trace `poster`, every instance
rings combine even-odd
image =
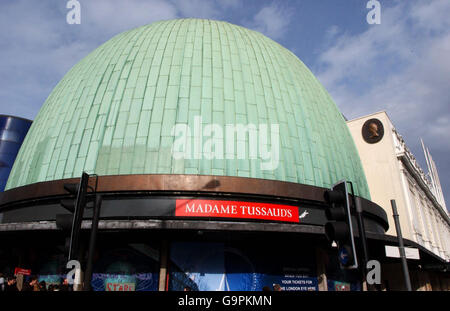
[[[100,259],[94,266],[94,272],[92,278],[91,284],[94,291],[158,291],[159,261],[159,253],[155,250],[144,244],[132,244],[127,247],[103,252]]]
[[[260,291],[266,286],[272,289],[274,284],[279,284],[284,291],[299,291],[318,290],[318,283],[315,271],[315,262],[310,250],[305,248],[304,252],[292,251],[281,248],[274,248],[270,250],[246,244],[191,242],[172,243],[169,267],[169,290],[182,291],[186,286],[195,291]]]

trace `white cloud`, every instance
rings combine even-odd
[[[96,0],[82,3],[82,24],[83,36],[88,38],[92,36],[96,37],[98,34],[110,37],[121,32],[157,21],[178,18],[178,11],[174,4],[163,0],[129,0],[125,1],[121,0]]]
[[[338,25],[333,25],[326,31],[325,38],[326,41],[329,41],[336,37],[341,31],[341,30]]]
[[[426,0],[412,6],[411,11],[411,15],[417,25],[423,29],[430,31],[448,31],[450,27],[449,10],[449,2],[447,1]]]
[[[291,9],[281,6],[278,2],[273,2],[269,5],[264,7],[254,16],[252,20],[245,22],[246,26],[260,32],[273,39],[277,39],[283,37],[286,32],[291,20],[293,13]]]
[[[447,115],[442,117],[438,117],[430,126],[429,132],[434,136],[439,137],[448,137],[450,134],[450,119]]]

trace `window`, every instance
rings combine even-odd
[[[158,291],[159,269],[159,249],[156,243],[149,244],[147,243],[107,243],[99,244],[100,248],[95,260],[91,284],[94,291]]]
[[[277,245],[266,243],[266,245],[258,245],[248,242],[213,242],[181,241],[171,243],[169,269],[169,290],[180,291],[187,287],[194,291],[260,291],[266,286],[272,289],[274,284],[279,284],[284,291],[318,291],[315,259],[313,248],[309,246],[299,247],[286,247],[286,245]]]

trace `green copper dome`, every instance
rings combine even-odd
[[[358,154],[344,119],[329,95],[309,70],[294,54],[260,33],[224,22],[196,19],[180,19],[158,22],[119,34],[92,52],[69,71],[51,93],[34,121],[15,162],[7,185],[8,189],[38,182],[77,177],[84,171],[101,175],[140,174],[191,174],[247,177],[279,180],[326,187],[341,179],[354,181],[358,195],[369,198],[369,192]],[[174,158],[173,150],[177,137],[173,131],[175,125],[184,124],[192,131],[187,138],[193,138],[197,120],[203,125],[214,124],[225,129],[227,124],[259,125],[279,125],[279,144],[269,134],[266,141],[259,140],[260,145],[270,150],[279,150],[277,166],[270,170],[260,168],[264,160],[260,151],[254,156],[238,157],[239,142],[250,148],[250,134],[235,142],[237,147],[230,153],[228,140],[223,149],[213,149],[223,157],[209,157],[201,152],[190,158]]]

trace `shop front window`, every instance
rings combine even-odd
[[[102,250],[97,255],[98,259],[95,263],[91,284],[94,291],[158,291],[159,263],[159,250],[146,244],[128,244],[123,246],[112,249],[106,249]]]
[[[316,273],[315,260],[312,249],[306,248],[298,250],[274,246],[260,246],[244,243],[173,242],[170,250],[169,277],[169,290],[180,291],[187,289],[195,291],[260,291],[264,288],[272,290],[275,284],[280,285],[281,289],[287,291],[297,291],[318,290],[318,283]]]

